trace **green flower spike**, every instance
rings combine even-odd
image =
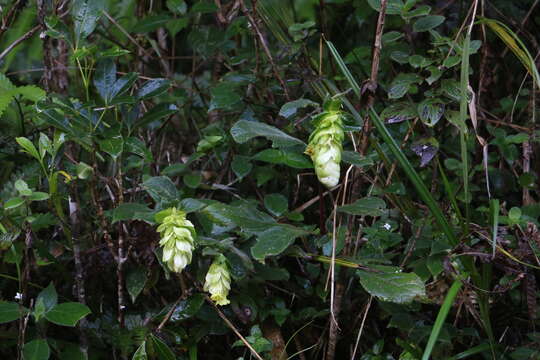
[[[332,188],[338,184],[340,176],[340,166],[342,151],[342,143],[344,139],[343,120],[344,114],[341,110],[341,101],[337,99],[331,99],[326,101],[323,107],[324,111],[313,119],[315,129],[309,138],[309,143],[305,152],[311,156],[315,169],[316,174],[320,182],[328,188]]]
[[[162,261],[167,264],[170,270],[179,273],[189,264],[191,263],[193,250],[195,246],[195,239],[196,233],[193,225],[186,217],[185,212],[172,208],[167,211],[171,213],[166,216],[161,224],[157,229],[161,236],[160,245],[163,246],[163,256]]]
[[[205,278],[205,283],[203,289],[211,294],[211,299],[218,305],[226,305],[231,302],[227,298],[230,288],[231,279],[226,259],[223,255],[219,255],[211,265]]]

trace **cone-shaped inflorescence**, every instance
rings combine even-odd
[[[163,248],[163,262],[166,263],[170,270],[179,273],[192,261],[192,253],[195,246],[195,239],[196,233],[193,225],[186,217],[185,212],[172,208],[166,212],[170,212],[163,220],[161,224],[157,229],[161,236],[160,244]]]
[[[230,289],[231,278],[226,258],[222,255],[217,256],[209,268],[209,269],[205,279],[205,283],[203,289],[211,294],[211,298],[217,305],[226,305],[230,303],[227,297]]]
[[[314,166],[316,174],[320,182],[328,188],[333,187],[338,184],[340,176],[340,166],[342,151],[342,143],[344,138],[343,121],[344,114],[341,110],[341,101],[337,99],[330,99],[324,104],[322,113],[313,118],[315,129],[309,137],[309,143],[305,153],[311,156]]]

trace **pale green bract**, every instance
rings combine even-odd
[[[185,212],[172,208],[171,213],[164,218],[162,223],[157,229],[161,236],[160,244],[163,248],[163,255],[162,259],[171,271],[179,273],[189,264],[191,263],[193,250],[195,246],[195,239],[196,233],[193,225],[186,217]]]
[[[219,255],[211,265],[205,278],[205,283],[203,289],[211,294],[211,299],[218,305],[226,305],[230,303],[227,297],[230,289],[231,279],[226,259],[223,255]]]
[[[320,182],[328,188],[332,188],[338,184],[340,176],[340,165],[343,148],[342,143],[344,139],[343,120],[344,113],[340,110],[342,103],[338,100],[333,99],[328,101],[324,105],[324,111],[313,119],[315,125],[315,129],[309,137],[309,143],[306,149],[306,154],[310,155],[313,162],[316,174]]]

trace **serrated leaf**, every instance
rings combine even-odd
[[[143,184],[144,188],[157,203],[169,203],[174,201],[178,199],[178,191],[176,187],[172,181],[168,177],[164,176],[160,176],[156,177],[153,177],[147,180]]]
[[[399,303],[409,303],[413,301],[415,297],[420,297],[425,296],[425,285],[417,275],[413,273],[401,273],[398,267],[394,272],[387,272],[379,273],[374,272],[358,271],[361,284],[367,292],[383,301]]]
[[[48,344],[46,340],[42,339],[37,339],[29,342],[24,345],[23,350],[23,356],[24,360],[48,360],[50,356],[50,349]]]
[[[212,87],[210,91],[211,95],[211,99],[210,104],[208,111],[211,111],[219,109],[231,109],[237,104],[241,102],[242,98],[236,92],[237,85],[233,83],[229,82],[222,82],[216,86]]]
[[[343,212],[354,215],[383,216],[386,212],[386,206],[385,201],[377,197],[366,197],[358,200],[351,204],[338,207],[338,211]]]
[[[18,93],[24,98],[28,100],[36,102],[44,99],[46,95],[46,92],[42,89],[34,85],[25,85],[27,86],[22,86],[17,88],[16,92]]]
[[[94,78],[94,84],[99,94],[105,103],[108,104],[112,98],[111,92],[116,81],[116,65],[113,58],[104,58],[98,62],[95,73]]]
[[[300,140],[291,136],[272,126],[262,123],[253,121],[241,120],[234,124],[230,131],[231,134],[234,140],[239,143],[244,143],[253,138],[262,136],[272,141],[273,147],[288,147],[298,145],[306,146],[306,144]]]
[[[90,309],[85,305],[80,303],[72,302],[67,302],[56,305],[45,314],[45,318],[51,322],[59,325],[72,327],[76,325],[78,321],[87,315],[91,313]]]
[[[0,94],[0,116],[2,115],[4,111],[8,108],[9,104],[13,101],[14,95],[14,91],[2,91]]]
[[[75,42],[79,44],[79,41],[84,39],[93,32],[97,24],[97,22],[102,13],[103,5],[103,0],[77,0],[73,2],[72,10],[71,10],[74,22]]]
[[[153,79],[148,81],[141,87],[137,93],[137,97],[141,100],[150,98],[161,94],[165,92],[169,89],[170,85],[170,81],[166,79]]]

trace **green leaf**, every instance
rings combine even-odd
[[[31,101],[36,102],[44,99],[46,95],[46,92],[42,89],[34,85],[27,85],[25,86],[17,87],[16,92],[19,94],[24,98]]]
[[[113,58],[104,58],[98,62],[95,73],[94,78],[94,84],[99,94],[106,104],[108,104],[112,98],[111,92],[116,81],[116,65]]]
[[[389,15],[397,15],[401,14],[404,5],[402,0],[389,0],[387,1],[387,5],[386,14]],[[381,0],[368,0],[369,5],[375,10],[379,12],[381,8]]]
[[[383,301],[399,303],[409,303],[413,301],[415,297],[425,296],[425,288],[424,284],[418,276],[414,273],[401,273],[398,267],[394,272],[379,273],[374,272],[358,271],[361,284],[367,292]]]
[[[139,119],[134,123],[133,129],[140,128],[138,127],[143,127],[155,121],[157,121],[177,112],[178,108],[173,104],[162,103],[155,106],[148,111]]]
[[[444,114],[445,108],[444,103],[439,99],[427,99],[423,101],[418,105],[418,112],[421,120],[427,125],[431,127],[435,126]]]
[[[78,44],[80,40],[83,40],[93,32],[97,24],[97,22],[102,13],[103,5],[103,0],[77,0],[73,2],[71,13],[73,17],[75,37],[76,44]]]
[[[192,7],[190,11],[192,13],[212,13],[217,12],[218,8],[215,4],[208,2],[202,1],[200,1],[195,4]]]
[[[150,178],[143,183],[143,186],[152,198],[158,203],[169,203],[174,201],[178,199],[179,195],[175,185],[168,177],[164,176],[159,176]]]
[[[48,200],[50,197],[48,193],[42,192],[32,192],[32,194],[27,198],[31,201],[41,201]]]
[[[14,209],[24,204],[24,199],[20,197],[15,197],[10,199],[4,203],[4,209],[7,210]]]
[[[46,340],[42,339],[37,339],[29,342],[24,345],[23,350],[23,356],[24,360],[48,360],[50,356],[50,349],[48,344]]]
[[[200,172],[193,172],[183,176],[183,180],[184,184],[190,188],[194,189],[198,188],[201,183],[202,179]]]
[[[240,179],[241,179],[250,173],[253,167],[253,166],[250,161],[249,157],[239,155],[235,155],[231,163],[231,167],[236,176]]]
[[[204,303],[204,294],[194,294],[187,299],[183,300],[177,305],[172,314],[170,318],[170,321],[174,322],[183,320],[187,319],[196,315]]]
[[[262,262],[266,257],[278,255],[290,246],[294,242],[297,237],[307,235],[308,232],[299,228],[284,224],[279,224],[269,227],[265,230],[257,234],[257,243],[251,248],[251,252],[254,258]]]
[[[143,86],[137,93],[137,97],[141,100],[150,98],[161,94],[165,92],[169,89],[170,85],[170,81],[166,79],[157,78],[159,79],[148,80]]]
[[[305,154],[301,153],[278,149],[265,149],[252,157],[252,160],[264,161],[270,163],[287,165],[287,166],[298,169],[313,168],[313,164],[311,160]]]
[[[360,168],[370,166],[374,164],[372,157],[364,156],[363,158],[358,152],[350,151],[343,151],[342,156],[342,161]]]
[[[386,212],[386,206],[385,201],[377,197],[366,197],[361,199],[356,200],[353,204],[346,205],[338,207],[338,211],[343,212],[354,215],[383,216]]]
[[[241,102],[242,98],[235,91],[237,85],[229,82],[222,82],[216,86],[212,87],[210,91],[211,95],[211,100],[208,112],[219,109],[232,109],[237,104]]]
[[[147,269],[143,267],[136,267],[128,272],[126,278],[126,287],[133,303],[135,303],[138,296],[144,288],[146,284],[148,278],[147,273]]]
[[[262,136],[272,141],[274,147],[288,147],[298,145],[306,146],[306,144],[300,140],[291,136],[272,126],[262,123],[253,121],[241,120],[234,124],[230,131],[231,134],[234,140],[239,143],[244,143],[255,137]]]
[[[8,107],[13,100],[15,91],[3,91],[0,95],[0,117],[3,113]]]
[[[167,0],[166,3],[167,8],[172,12],[176,14],[183,15],[185,15],[187,11],[187,5],[184,0]]]
[[[140,203],[122,203],[112,211],[112,222],[113,224],[119,221],[136,220],[140,220],[149,222],[153,224],[153,212],[147,205]]]
[[[276,216],[280,216],[286,212],[288,208],[288,201],[286,197],[280,194],[269,194],[264,197],[264,204],[266,208],[272,215]]]
[[[118,135],[117,136],[108,138],[104,140],[99,141],[100,149],[112,157],[116,161],[123,151],[124,143],[122,136]]]
[[[135,26],[131,30],[132,32],[137,33],[146,33],[154,31],[161,27],[164,27],[167,22],[172,18],[167,15],[151,15],[146,17],[143,19],[138,21]]]
[[[132,360],[146,360],[148,359],[146,351],[146,341],[143,341],[142,343],[137,349],[132,358]]]
[[[396,77],[391,84],[387,94],[390,99],[398,99],[404,96],[409,90],[412,84],[419,83],[422,79],[418,77],[419,76],[415,74],[403,73],[399,73]]]
[[[320,105],[319,104],[315,102],[308,99],[302,99],[295,100],[287,103],[282,106],[279,112],[279,115],[284,117],[288,119],[289,118],[293,116],[297,113],[299,109],[304,108],[310,106],[317,107]]]
[[[16,320],[25,315],[28,311],[27,309],[14,302],[4,302],[0,304],[0,324],[10,322]]]
[[[430,15],[421,18],[416,21],[413,25],[413,31],[416,32],[423,32],[428,31],[435,28],[440,25],[445,21],[445,17],[444,16],[436,15]]]
[[[156,354],[158,359],[161,360],[176,360],[176,357],[172,351],[167,344],[165,344],[162,340],[155,336],[151,334],[150,336],[155,354]]]
[[[127,74],[116,80],[109,92],[109,100],[110,100],[125,93],[134,83],[138,77],[138,73],[131,72]]]
[[[58,300],[58,296],[53,283],[51,281],[50,284],[38,294],[38,296],[36,302],[42,301],[45,307],[45,311],[48,311],[56,305]]]
[[[78,321],[92,312],[86,305],[80,303],[72,302],[68,302],[66,303],[62,303],[55,306],[45,314],[45,318],[51,322],[59,325],[72,327],[76,325]]]
[[[23,148],[23,152],[25,152],[32,156],[39,161],[41,158],[38,151],[32,142],[28,139],[24,137],[18,137],[14,139],[16,140],[16,142]]]

